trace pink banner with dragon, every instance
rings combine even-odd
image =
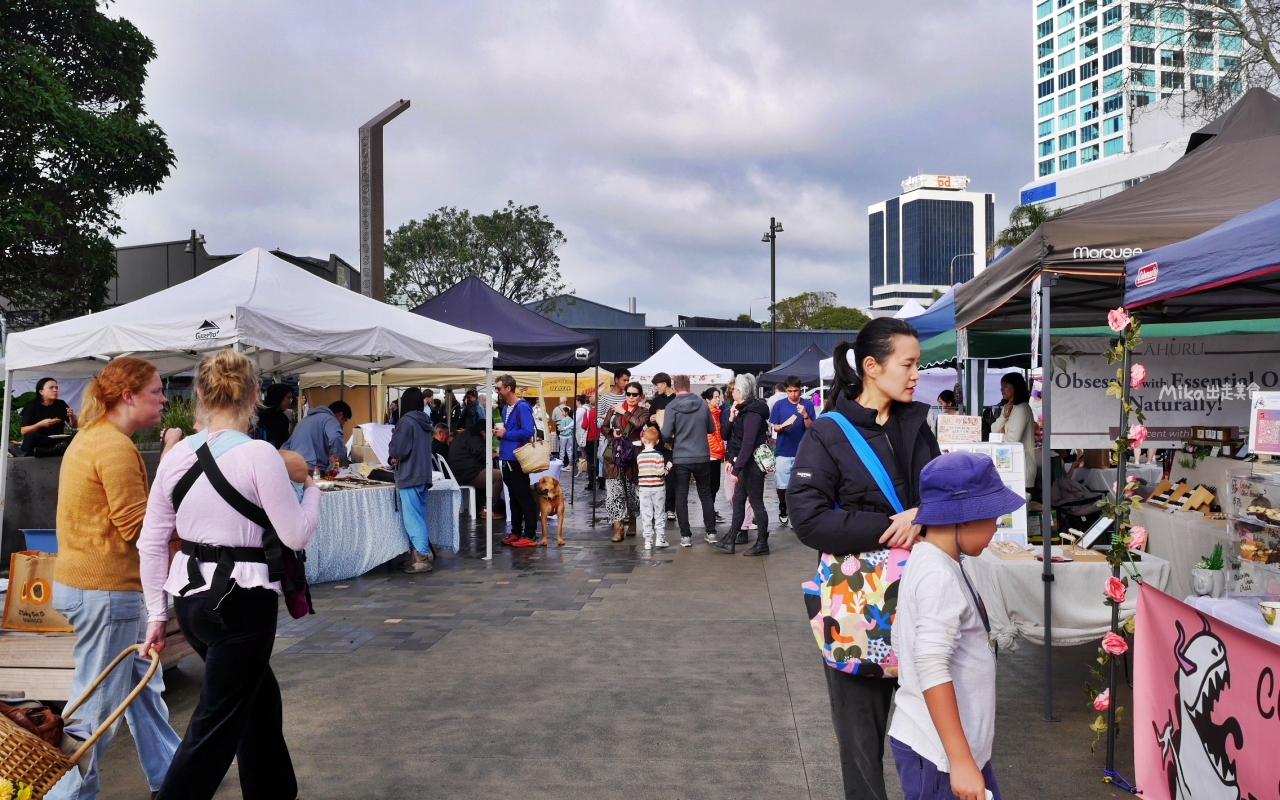
[[[1136,780],[1142,797],[1160,800],[1260,800],[1280,797],[1280,761],[1276,744],[1280,739],[1280,647],[1204,614],[1144,583],[1139,594],[1134,647],[1134,739]]]

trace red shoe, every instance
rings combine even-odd
[[[524,537],[520,537],[510,544],[513,547],[537,547],[538,545],[536,541]]]
[[[501,544],[511,546],[521,538],[518,534],[511,534],[502,540]]]

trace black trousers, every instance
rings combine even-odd
[[[580,448],[580,453],[587,463],[588,467],[587,473],[588,479],[588,491],[597,484],[598,478],[598,469],[597,465],[598,449],[598,440],[594,441],[589,440],[584,448]]]
[[[758,535],[767,536],[768,530],[768,519],[763,497],[765,477],[763,472],[752,458],[739,474],[733,499],[733,516],[729,531],[734,534],[740,531],[745,521],[746,506],[749,500],[752,506],[755,523],[758,527]]]
[[[678,491],[673,461],[671,451],[663,449],[665,463],[668,471],[664,479],[665,489],[665,509],[668,513],[677,512],[678,517],[677,498]],[[686,489],[686,504],[687,502],[687,487]],[[688,530],[686,525],[682,530]]]
[[[524,473],[518,461],[503,460],[502,465],[503,483],[507,490],[511,508],[510,533],[523,536],[532,539],[537,530],[539,516],[535,503],[528,475]]]
[[[692,535],[689,518],[688,498],[691,479],[696,481],[696,487],[703,513],[704,528],[707,533],[715,533],[716,525],[714,502],[714,492],[711,485],[711,461],[698,464],[673,464],[673,473],[675,484],[675,508],[681,536],[687,537]]]
[[[833,722],[838,742],[845,800],[888,800],[884,781],[883,764],[890,708],[898,680],[851,675],[830,668],[824,663],[823,668],[828,686]]]
[[[723,460],[711,460],[709,464],[710,478],[709,482],[713,499],[717,496],[720,490],[721,484],[723,464]]]
[[[292,800],[298,796],[298,789],[283,731],[281,693],[269,663],[275,638],[279,598],[273,590],[233,588],[221,602],[220,609],[226,628],[206,618],[206,593],[175,599],[177,618],[183,634],[206,665],[199,701],[158,796],[164,800],[207,800],[214,796],[234,757],[238,764],[242,796],[247,800]]]

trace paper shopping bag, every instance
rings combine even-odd
[[[72,632],[73,628],[67,620],[52,607],[53,578],[57,555],[35,551],[21,551],[13,553],[11,557],[9,589],[6,594],[2,623],[1,627],[14,630],[48,632]]]

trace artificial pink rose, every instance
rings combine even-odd
[[[1110,692],[1109,688],[1104,690],[1095,697],[1093,701],[1093,705],[1094,709],[1101,712],[1105,712],[1109,709],[1111,704],[1110,697]]]
[[[1129,322],[1129,317],[1123,308],[1118,308],[1108,312],[1108,324],[1111,329],[1116,332],[1122,332],[1127,326]]]
[[[1103,650],[1107,653],[1113,656],[1117,656],[1122,655],[1128,651],[1129,647],[1126,640],[1121,636],[1113,632],[1109,632],[1103,637],[1101,645]]]
[[[1147,375],[1147,369],[1141,364],[1134,364],[1131,366],[1130,383],[1130,387],[1134,389],[1140,388],[1143,384]]]
[[[1136,550],[1142,548],[1146,543],[1148,534],[1147,530],[1141,526],[1133,526],[1130,530],[1131,540],[1128,545],[1129,549]]]
[[[1104,593],[1109,600],[1118,605],[1124,602],[1126,595],[1127,588],[1123,582],[1117,578],[1113,576],[1108,578],[1104,589]]]
[[[1128,437],[1132,449],[1136,450],[1140,449],[1148,437],[1148,430],[1143,424],[1133,424],[1129,430]]]

